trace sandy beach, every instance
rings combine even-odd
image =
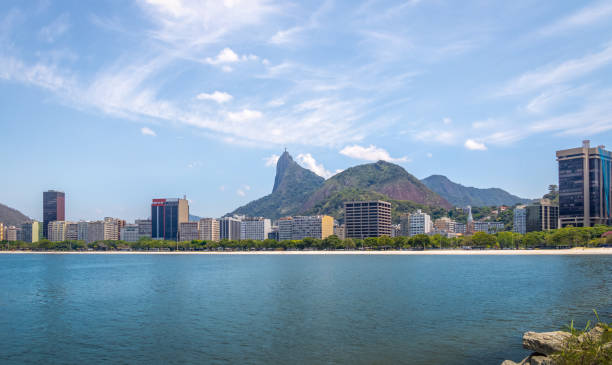
[[[339,250],[333,251],[213,251],[180,251],[176,252],[172,251],[71,251],[67,252],[53,251],[42,252],[38,251],[0,251],[0,254],[41,254],[64,255],[499,255],[503,256],[514,255],[612,255],[612,248],[573,248],[571,249],[548,249],[542,250],[538,249],[528,250],[468,250],[458,249],[413,251],[409,250],[365,251],[354,250],[348,251],[343,251]]]

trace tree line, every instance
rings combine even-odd
[[[428,235],[422,234],[411,237],[386,237],[358,239],[341,239],[334,235],[323,239],[307,238],[300,240],[290,240],[278,241],[269,239],[261,241],[257,240],[235,240],[205,241],[197,240],[180,242],[143,238],[136,242],[129,242],[117,240],[98,241],[91,243],[80,241],[70,241],[52,242],[45,239],[35,243],[3,241],[0,245],[0,250],[64,251],[112,251],[123,250],[146,251],[202,251],[233,250],[343,250],[365,249],[372,250],[397,249],[448,249],[469,247],[474,248],[501,249],[593,247],[612,245],[612,235],[601,237],[606,232],[612,231],[612,227],[600,225],[593,227],[566,227],[561,229],[523,234],[511,232],[501,232],[494,234],[478,232],[470,236],[450,238],[440,235]]]

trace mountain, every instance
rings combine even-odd
[[[522,204],[531,202],[531,199],[526,199],[518,197],[498,188],[492,188],[482,189],[471,187],[466,187],[460,184],[453,182],[446,177],[441,175],[433,175],[421,180],[425,185],[451,203],[456,206],[493,206]]]
[[[21,224],[32,220],[17,210],[2,204],[0,204],[0,222],[4,223],[5,226],[20,226]]]
[[[272,193],[237,209],[230,214],[253,216],[263,216],[275,219],[285,216],[303,214],[328,214],[340,219],[343,214],[344,201],[380,199],[392,202],[395,217],[400,212],[422,209],[431,212],[437,209],[442,210],[452,208],[451,204],[425,186],[422,182],[398,165],[382,161],[352,167],[326,180],[297,164],[285,151],[278,160],[275,180]]]
[[[299,214],[302,210],[303,205],[314,191],[324,184],[324,179],[311,171],[302,167],[293,160],[289,153],[285,151],[280,157],[277,163],[275,180],[272,193],[264,197],[251,202],[233,211],[230,215],[237,214],[251,216],[262,216],[275,219],[285,216]]]
[[[449,209],[453,206],[443,198],[431,190],[415,177],[398,165],[383,161],[355,166],[331,177],[309,197],[304,206],[305,210],[311,209],[319,203],[328,199],[335,194],[345,191],[365,191],[379,194],[393,200],[402,201],[409,201],[423,205],[442,207]]]

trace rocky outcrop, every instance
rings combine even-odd
[[[523,347],[540,354],[549,355],[562,351],[571,336],[570,332],[556,331],[554,332],[545,332],[541,333],[533,332],[526,332],[523,336]]]
[[[506,359],[501,365],[555,365],[561,353],[565,351],[576,351],[580,354],[586,353],[586,349],[590,346],[596,346],[604,351],[612,351],[612,329],[608,326],[599,324],[587,332],[583,333],[578,336],[573,336],[571,333],[562,331],[548,332],[526,332],[523,336],[523,347],[534,352],[518,363]],[[612,354],[608,354],[607,356],[612,356]]]

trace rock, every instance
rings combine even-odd
[[[529,364],[532,365],[553,365],[556,363],[551,358],[546,356],[540,355],[532,355],[529,360]]]
[[[603,334],[607,331],[606,330],[602,325],[598,324],[588,332],[582,334],[578,337],[578,341],[581,342],[587,340],[591,342],[600,342],[602,339]]]
[[[544,355],[550,355],[554,353],[562,351],[571,335],[570,333],[561,331],[555,331],[553,332],[545,332],[541,333],[533,332],[526,332],[523,336],[523,347],[525,348]]]
[[[502,362],[501,365],[520,365],[515,362],[510,360],[506,360]]]

